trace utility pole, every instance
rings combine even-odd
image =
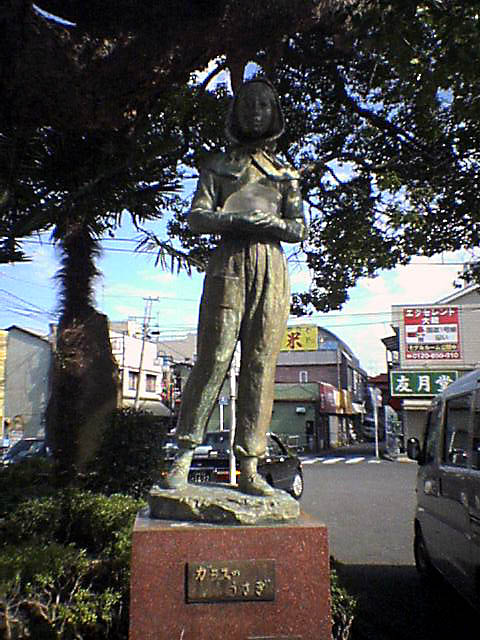
[[[150,320],[152,305],[154,298],[144,298],[145,302],[146,300],[143,322],[142,343],[140,357],[137,385],[134,403],[134,409],[137,410],[139,403],[140,395],[141,377],[144,357],[145,345],[147,337],[147,332]]]
[[[234,452],[234,442],[236,426],[236,380],[238,365],[238,344],[232,359],[229,372],[230,390],[230,409],[231,413],[230,422],[230,444],[229,467],[229,477],[231,486],[236,484],[236,460]]]
[[[375,454],[377,461],[379,458],[379,414],[378,410],[382,405],[382,395],[380,390],[376,388],[372,388],[372,392],[374,409],[374,414],[375,436]]]

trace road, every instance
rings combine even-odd
[[[353,640],[436,640],[440,637],[449,637],[454,640],[477,636],[478,615],[446,585],[440,584],[428,589],[420,580],[415,569],[412,548],[412,538],[415,497],[416,464],[409,462],[376,461],[370,451],[352,454],[332,455],[316,461],[307,460],[304,465],[305,489],[301,504],[304,511],[327,524],[329,530],[330,552],[339,564],[337,568],[342,583],[358,601],[358,610],[353,632]]]

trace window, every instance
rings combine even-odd
[[[464,467],[468,467],[469,449],[469,426],[472,398],[472,394],[470,393],[452,399],[447,401],[446,405],[445,422],[444,463],[455,466]]]
[[[138,385],[138,379],[139,375],[138,372],[133,371],[129,371],[129,390],[136,390]]]
[[[353,379],[354,377],[354,373],[353,369],[349,366],[347,368],[347,390],[351,392],[354,387],[354,383]]]
[[[111,338],[110,341],[111,343],[112,353],[122,353],[123,347],[123,342],[122,338]]]
[[[149,392],[155,393],[156,391],[157,380],[157,376],[152,374],[147,374],[146,377],[146,391]]]
[[[272,457],[279,457],[285,454],[281,447],[281,446],[277,441],[272,438],[269,437],[267,441],[267,456]]]
[[[299,382],[302,383],[308,383],[308,371],[300,371],[299,374]]]
[[[434,462],[438,446],[440,429],[442,410],[442,405],[439,401],[428,414],[425,438],[425,463],[430,463]]]

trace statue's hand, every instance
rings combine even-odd
[[[260,232],[268,237],[282,241],[289,242],[299,242],[305,239],[305,226],[302,218],[298,219],[286,220],[272,213],[254,209],[235,213],[232,218],[232,223],[234,228],[241,232],[254,235],[256,232]]]
[[[266,230],[276,228],[281,224],[282,220],[272,213],[259,210],[248,210],[250,211],[241,212],[238,217],[239,222],[241,227],[247,229],[257,229]]]

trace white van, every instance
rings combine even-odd
[[[417,568],[422,575],[431,578],[439,571],[473,606],[480,609],[480,369],[462,377],[447,387],[445,391],[434,399],[428,414],[426,429],[422,443],[412,437],[407,444],[408,456],[419,463],[417,485],[417,507],[415,521],[414,549]]]

